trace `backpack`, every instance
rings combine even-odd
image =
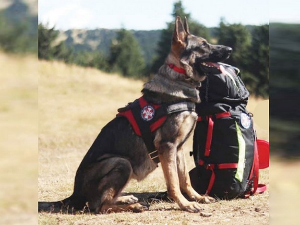
[[[219,63],[219,68],[210,72],[200,88],[201,103],[197,104],[196,111],[198,114],[198,120],[195,129],[193,139],[193,151],[192,153],[196,167],[189,172],[193,188],[200,194],[207,194],[211,196],[223,199],[230,199],[240,197],[246,197],[258,192],[261,193],[266,190],[266,185],[258,185],[259,172],[259,168],[268,167],[268,142],[261,140],[258,141],[253,126],[252,114],[248,112],[246,108],[249,96],[249,93],[241,79],[240,74],[238,69],[229,65]],[[265,157],[261,157],[264,161],[259,162],[258,143],[262,152]]]

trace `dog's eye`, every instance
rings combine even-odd
[[[201,47],[206,47],[208,44],[206,42],[202,42]]]

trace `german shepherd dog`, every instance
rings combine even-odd
[[[145,210],[145,206],[139,203],[137,198],[132,195],[128,196],[120,196],[122,190],[131,178],[142,180],[158,166],[150,157],[144,142],[142,138],[134,133],[127,119],[123,117],[116,117],[103,128],[83,159],[76,173],[73,195],[63,200],[56,202],[39,202],[39,211],[58,211],[66,207],[81,210],[87,205],[90,211],[97,213],[127,211],[139,212]],[[149,102],[156,104],[186,102],[200,103],[198,88],[206,76],[205,69],[213,66],[215,62],[219,62],[228,58],[231,52],[231,48],[219,45],[211,45],[203,38],[190,34],[186,18],[183,25],[181,18],[177,16],[172,39],[171,50],[166,59],[164,64],[150,81],[144,84],[142,92],[145,99]],[[201,196],[192,188],[183,153],[183,146],[193,131],[198,115],[193,111],[184,111],[169,115],[161,127],[153,133],[154,139],[153,143],[158,153],[167,186],[168,196],[176,202],[182,210],[190,212],[199,212],[201,203],[208,203],[215,200],[208,196]],[[186,71],[184,73],[177,72],[174,68]],[[183,193],[188,196],[189,200],[184,197]]]

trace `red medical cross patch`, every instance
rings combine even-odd
[[[155,110],[152,106],[148,105],[144,107],[141,111],[141,116],[143,120],[148,121],[152,120],[154,116],[155,112]]]

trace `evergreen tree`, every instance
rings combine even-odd
[[[249,53],[251,49],[251,34],[247,28],[241,24],[225,24],[222,18],[219,26],[218,35],[218,44],[224,45],[232,47],[233,51],[229,59],[224,62],[239,68],[241,71],[243,81],[251,94],[256,94],[255,88],[256,88],[258,83],[260,82],[258,77],[255,76],[249,68],[249,64],[254,64],[250,61],[252,60]]]
[[[251,94],[257,96],[266,97],[268,96],[269,76],[269,50],[268,25],[260,26],[252,28],[252,34],[247,27],[240,24],[225,24],[223,20],[221,20],[219,28],[218,37],[218,43],[224,45],[232,47],[234,49],[230,58],[225,62],[241,69],[242,73],[242,78],[247,87]]]
[[[270,143],[273,154],[278,154],[292,160],[296,159],[300,157],[300,123],[299,121],[300,109],[297,105],[297,100],[300,95],[300,91],[299,87],[300,83],[300,50],[299,46],[300,34],[300,24],[274,23],[270,23],[270,47],[270,72],[271,76],[270,83],[271,87],[270,92],[270,97],[271,101],[270,108],[270,130],[272,134],[270,137]]]
[[[53,57],[54,59],[63,61],[67,63],[72,63],[73,61],[73,49],[66,46],[64,42],[60,42],[60,43],[54,46],[53,47]]]
[[[98,69],[103,71],[107,71],[108,73],[108,68],[109,68],[108,64],[107,57],[106,57],[100,52],[97,52],[93,53],[93,55],[92,66]]]
[[[157,46],[156,51],[157,56],[154,59],[152,65],[151,71],[152,73],[156,73],[160,67],[161,66],[163,65],[166,58],[170,50],[173,31],[174,30],[175,22],[176,17],[179,16],[183,19],[185,17],[187,18],[189,25],[189,29],[191,33],[195,35],[200,36],[208,40],[210,39],[208,29],[191,18],[190,14],[185,12],[181,1],[178,1],[174,3],[173,11],[172,14],[173,18],[172,22],[168,23],[167,24],[167,28],[162,30],[160,39]]]
[[[5,13],[0,12],[0,49],[1,49],[8,52],[21,53],[28,52],[35,48],[33,47],[32,46],[32,40],[26,35],[28,24],[24,21],[16,21],[8,18],[3,14]]]
[[[252,92],[257,96],[268,97],[269,77],[269,25],[265,25],[261,26],[256,26],[252,32],[252,41],[248,57],[249,58],[249,62],[247,70],[255,77],[254,82],[248,81],[248,85],[251,86]]]
[[[138,43],[135,39],[131,32],[124,29],[121,29],[117,34],[117,38],[112,41],[110,49],[110,54],[108,62],[111,68],[111,72],[116,72],[120,73],[125,76],[141,77],[144,73],[145,67],[145,62],[143,57],[141,53],[140,47]]]
[[[218,44],[225,45],[230,47],[234,50],[233,51],[230,57],[226,62],[226,63],[231,64],[242,69],[246,67],[248,54],[247,53],[249,50],[251,42],[251,35],[247,28],[241,24],[225,24],[223,20],[221,20],[219,28],[218,43]]]
[[[74,53],[74,55],[72,59],[72,62],[78,65],[85,67],[93,67],[103,71],[107,71],[108,70],[107,59],[99,52],[95,52],[82,51]]]
[[[55,43],[59,33],[54,27],[50,28],[48,28],[42,24],[38,24],[38,58],[41,59],[51,60],[53,59],[62,60],[68,63],[72,62],[72,49],[67,48],[64,42],[61,42],[57,44]]]
[[[9,6],[3,9],[0,9],[0,49],[4,51],[16,53],[37,53],[37,31],[36,27],[37,21],[37,15],[33,15],[29,12],[30,10],[27,3],[22,0],[11,0]]]
[[[91,63],[90,62],[91,60],[89,56],[91,54],[87,51],[78,51],[74,53],[73,63],[77,64],[78,65],[83,67],[87,67],[90,66]]]
[[[58,35],[58,31],[56,31],[54,27],[48,29],[47,27],[40,23],[38,26],[38,58],[40,59],[44,59],[49,60],[54,58],[54,54],[55,50],[53,47],[53,44]]]

